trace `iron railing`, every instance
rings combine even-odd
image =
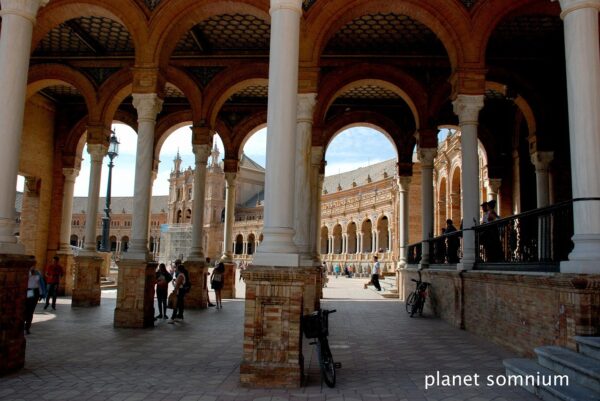
[[[407,256],[407,263],[410,264],[419,264],[422,258],[422,242],[412,244],[408,245]]]
[[[573,248],[571,238],[573,234],[573,200],[533,210],[474,227],[475,235],[477,264],[497,263],[522,264],[548,263],[557,264],[561,261],[567,260],[568,255]]]
[[[455,264],[459,262],[462,256],[462,231],[455,231],[430,239],[429,242],[429,258],[431,264]]]

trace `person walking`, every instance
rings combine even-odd
[[[154,320],[157,320],[161,318],[166,319],[168,318],[167,313],[167,304],[168,288],[169,284],[172,280],[172,275],[168,272],[164,263],[161,263],[156,274],[156,294],[158,306],[159,313]]]
[[[208,281],[210,274],[207,269],[206,276],[205,285],[205,289],[207,304],[208,307],[213,307],[216,305],[210,302],[209,291],[207,280]],[[211,260],[209,256],[208,258],[207,256],[206,261],[207,268],[210,268],[211,264]]]
[[[45,274],[47,287],[46,300],[45,304],[44,309],[47,309],[50,303],[50,299],[52,296],[52,309],[56,311],[56,301],[60,279],[63,274],[63,269],[59,262],[59,257],[54,255],[52,264],[48,265],[45,270]]]
[[[173,292],[177,295],[177,300],[176,305],[171,318],[167,323],[172,324],[179,320],[183,320],[184,306],[184,300],[186,292],[186,282],[188,279],[187,272],[181,261],[178,265],[176,262],[177,275],[174,282],[174,288]]]
[[[373,256],[374,261],[371,273],[371,282],[373,285],[377,290],[377,291],[381,291],[381,287],[379,281],[379,277],[381,270],[380,264],[377,256]]]
[[[25,308],[24,327],[26,334],[31,334],[30,330],[34,312],[38,302],[46,296],[46,288],[44,280],[40,272],[36,270],[34,266],[31,266],[28,276],[27,294]]]
[[[452,235],[447,237],[446,242],[447,240],[447,262],[450,264],[459,263],[458,251],[460,247],[460,237],[456,235]],[[445,232],[447,234],[458,232],[451,219],[447,219],[446,222],[447,226]]]
[[[225,266],[223,262],[220,262],[217,266],[213,271],[211,277],[211,288],[215,291],[216,303],[216,309],[222,309],[222,302],[221,291],[223,287],[224,281]]]

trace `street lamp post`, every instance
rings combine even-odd
[[[105,211],[105,215],[102,219],[103,226],[102,235],[102,243],[101,250],[105,252],[111,252],[109,241],[110,223],[110,217],[111,191],[112,169],[114,165],[113,163],[113,159],[118,156],[118,152],[119,142],[114,131],[113,131],[109,141],[109,148],[107,154],[109,158],[108,182],[107,187]]]

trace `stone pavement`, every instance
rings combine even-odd
[[[404,309],[404,304],[395,300],[385,300],[375,292],[361,288],[366,279],[331,278],[325,293],[324,309],[337,309],[337,313],[330,316],[330,342],[335,361],[343,363],[343,368],[339,370],[335,389],[321,388],[318,366],[313,347],[305,341],[306,386],[292,390],[264,389],[247,389],[239,386],[239,367],[242,351],[243,314],[244,300],[225,300],[223,310],[186,311],[184,322],[171,325],[162,320],[152,329],[114,329],[112,324],[117,290],[103,290],[102,306],[93,308],[71,308],[69,298],[60,299],[56,311],[45,311],[38,304],[31,334],[27,338],[26,367],[18,373],[0,378],[0,400],[90,400],[135,401],[139,400],[170,401],[252,401],[307,400],[313,401],[394,400],[483,400],[537,400],[522,389],[511,387],[487,387],[483,379],[478,387],[436,387],[424,390],[425,375],[435,374],[438,369],[442,374],[497,375],[503,373],[502,358],[515,356],[486,341],[454,328],[440,320],[429,317],[409,319]]]

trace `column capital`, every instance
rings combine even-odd
[[[208,158],[211,154],[212,150],[209,144],[195,144],[191,147],[193,148],[193,152],[195,155],[195,161],[198,166],[198,164],[206,166],[208,159]]]
[[[423,167],[433,168],[433,162],[437,154],[437,148],[419,148],[417,154],[418,154],[418,158],[422,166]]]
[[[573,11],[580,9],[587,8],[591,8],[600,9],[600,0],[551,0],[554,1],[558,1],[560,4],[562,12],[561,12],[560,16],[563,20],[565,16]]]
[[[549,163],[553,160],[554,156],[554,151],[538,151],[531,154],[531,162],[535,167],[536,171],[544,171],[548,170]]]
[[[297,95],[298,99],[297,104],[297,122],[307,122],[312,123],[313,117],[314,107],[316,103],[316,93],[302,93]]]
[[[104,144],[88,144],[87,146],[87,150],[91,157],[93,162],[101,162],[104,157],[107,153],[108,149]]]
[[[409,190],[409,186],[412,180],[412,176],[399,176],[398,178],[398,182],[399,188],[401,192],[406,192]]]
[[[302,6],[303,0],[271,0],[270,3],[271,4],[270,11],[270,15],[274,12],[286,9],[297,12],[301,14],[302,12]]]
[[[235,186],[235,182],[237,175],[237,173],[235,172],[225,172],[224,174],[227,186],[230,187]]]
[[[138,121],[150,121],[155,122],[157,114],[161,111],[163,102],[156,93],[133,93],[133,104],[137,111],[138,117]]]
[[[80,170],[75,168],[63,168],[62,171],[64,176],[67,181],[75,181],[75,180],[79,174]]]
[[[323,163],[327,164],[325,163],[323,159],[324,155],[324,147],[320,146],[311,146],[311,165],[315,166],[319,165],[319,166]]]
[[[35,24],[37,14],[39,9],[47,4],[50,0],[0,0],[0,4],[2,9],[0,11],[0,16],[8,15],[10,14],[19,16],[24,18],[28,20],[33,24]]]
[[[497,194],[500,188],[502,180],[501,178],[488,178],[487,186],[489,187],[491,193],[495,193]]]
[[[477,124],[480,110],[484,107],[484,95],[458,95],[452,103],[454,112],[459,118],[459,124]]]

